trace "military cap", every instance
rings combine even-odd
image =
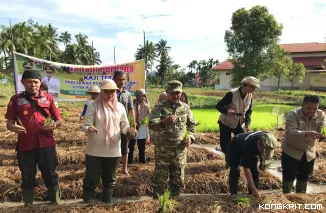
[[[167,88],[168,92],[175,92],[179,91],[177,92],[182,92],[182,83],[180,81],[174,80],[172,80],[168,82],[168,86]]]
[[[32,68],[32,64],[28,61],[25,61],[23,64],[24,69],[25,67],[29,67]]]
[[[39,71],[31,70],[25,70],[22,76],[22,79],[29,79],[27,78],[37,79],[41,80],[41,75]]]

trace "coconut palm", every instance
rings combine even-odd
[[[61,34],[59,38],[59,41],[63,43],[65,47],[65,49],[67,45],[71,43],[71,34],[67,31],[66,31],[62,33]]]
[[[171,47],[169,46],[167,46],[167,41],[162,39],[156,44],[155,43],[155,47],[157,52],[157,56],[160,57],[163,55],[168,55],[168,53],[171,49]]]

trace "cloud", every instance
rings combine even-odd
[[[326,22],[325,16],[326,12],[325,0],[310,0],[282,1],[281,5],[278,1],[262,0],[233,0],[220,2],[215,0],[170,0],[166,1],[158,0],[140,0],[136,1],[118,0],[94,0],[90,1],[82,0],[47,0],[43,3],[38,1],[34,3],[26,0],[15,0],[8,4],[0,4],[0,17],[14,17],[20,20],[26,20],[30,17],[47,22],[55,23],[61,32],[66,30],[74,34],[80,32],[89,35],[89,41],[93,41],[96,48],[100,52],[103,63],[113,63],[113,48],[116,47],[116,58],[118,63],[134,60],[134,54],[139,44],[143,43],[143,35],[141,31],[145,30],[148,39],[155,42],[162,38],[168,41],[168,45],[172,47],[171,54],[175,62],[185,67],[193,60],[207,59],[212,57],[224,61],[228,56],[225,50],[224,36],[225,30],[229,29],[233,12],[242,7],[249,9],[256,5],[266,5],[278,22],[283,24],[283,33],[281,37],[281,43],[318,42],[323,42],[326,35],[326,30],[324,26]]]

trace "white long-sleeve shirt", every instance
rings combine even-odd
[[[121,157],[121,133],[126,134],[129,127],[129,123],[124,106],[118,102],[118,110],[119,114],[118,119],[120,124],[118,134],[115,138],[117,140],[107,145],[105,142],[106,134],[105,130],[99,121],[96,115],[98,110],[96,102],[92,102],[87,108],[86,114],[84,119],[85,123],[83,126],[83,130],[88,134],[88,139],[87,144],[84,152],[88,155],[99,157]],[[88,131],[89,126],[89,122],[92,122],[94,127],[99,131],[97,133],[89,134]]]

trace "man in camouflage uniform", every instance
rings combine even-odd
[[[153,186],[153,199],[164,193],[164,191],[167,187],[167,180],[170,179],[170,188],[172,196],[180,196],[180,189],[184,183],[184,170],[186,162],[186,149],[195,139],[195,121],[188,105],[180,101],[182,90],[182,83],[178,81],[174,80],[168,83],[167,91],[168,99],[157,104],[152,111],[149,117],[149,128],[152,130],[157,132],[157,139],[155,145],[155,168],[152,180]]]

